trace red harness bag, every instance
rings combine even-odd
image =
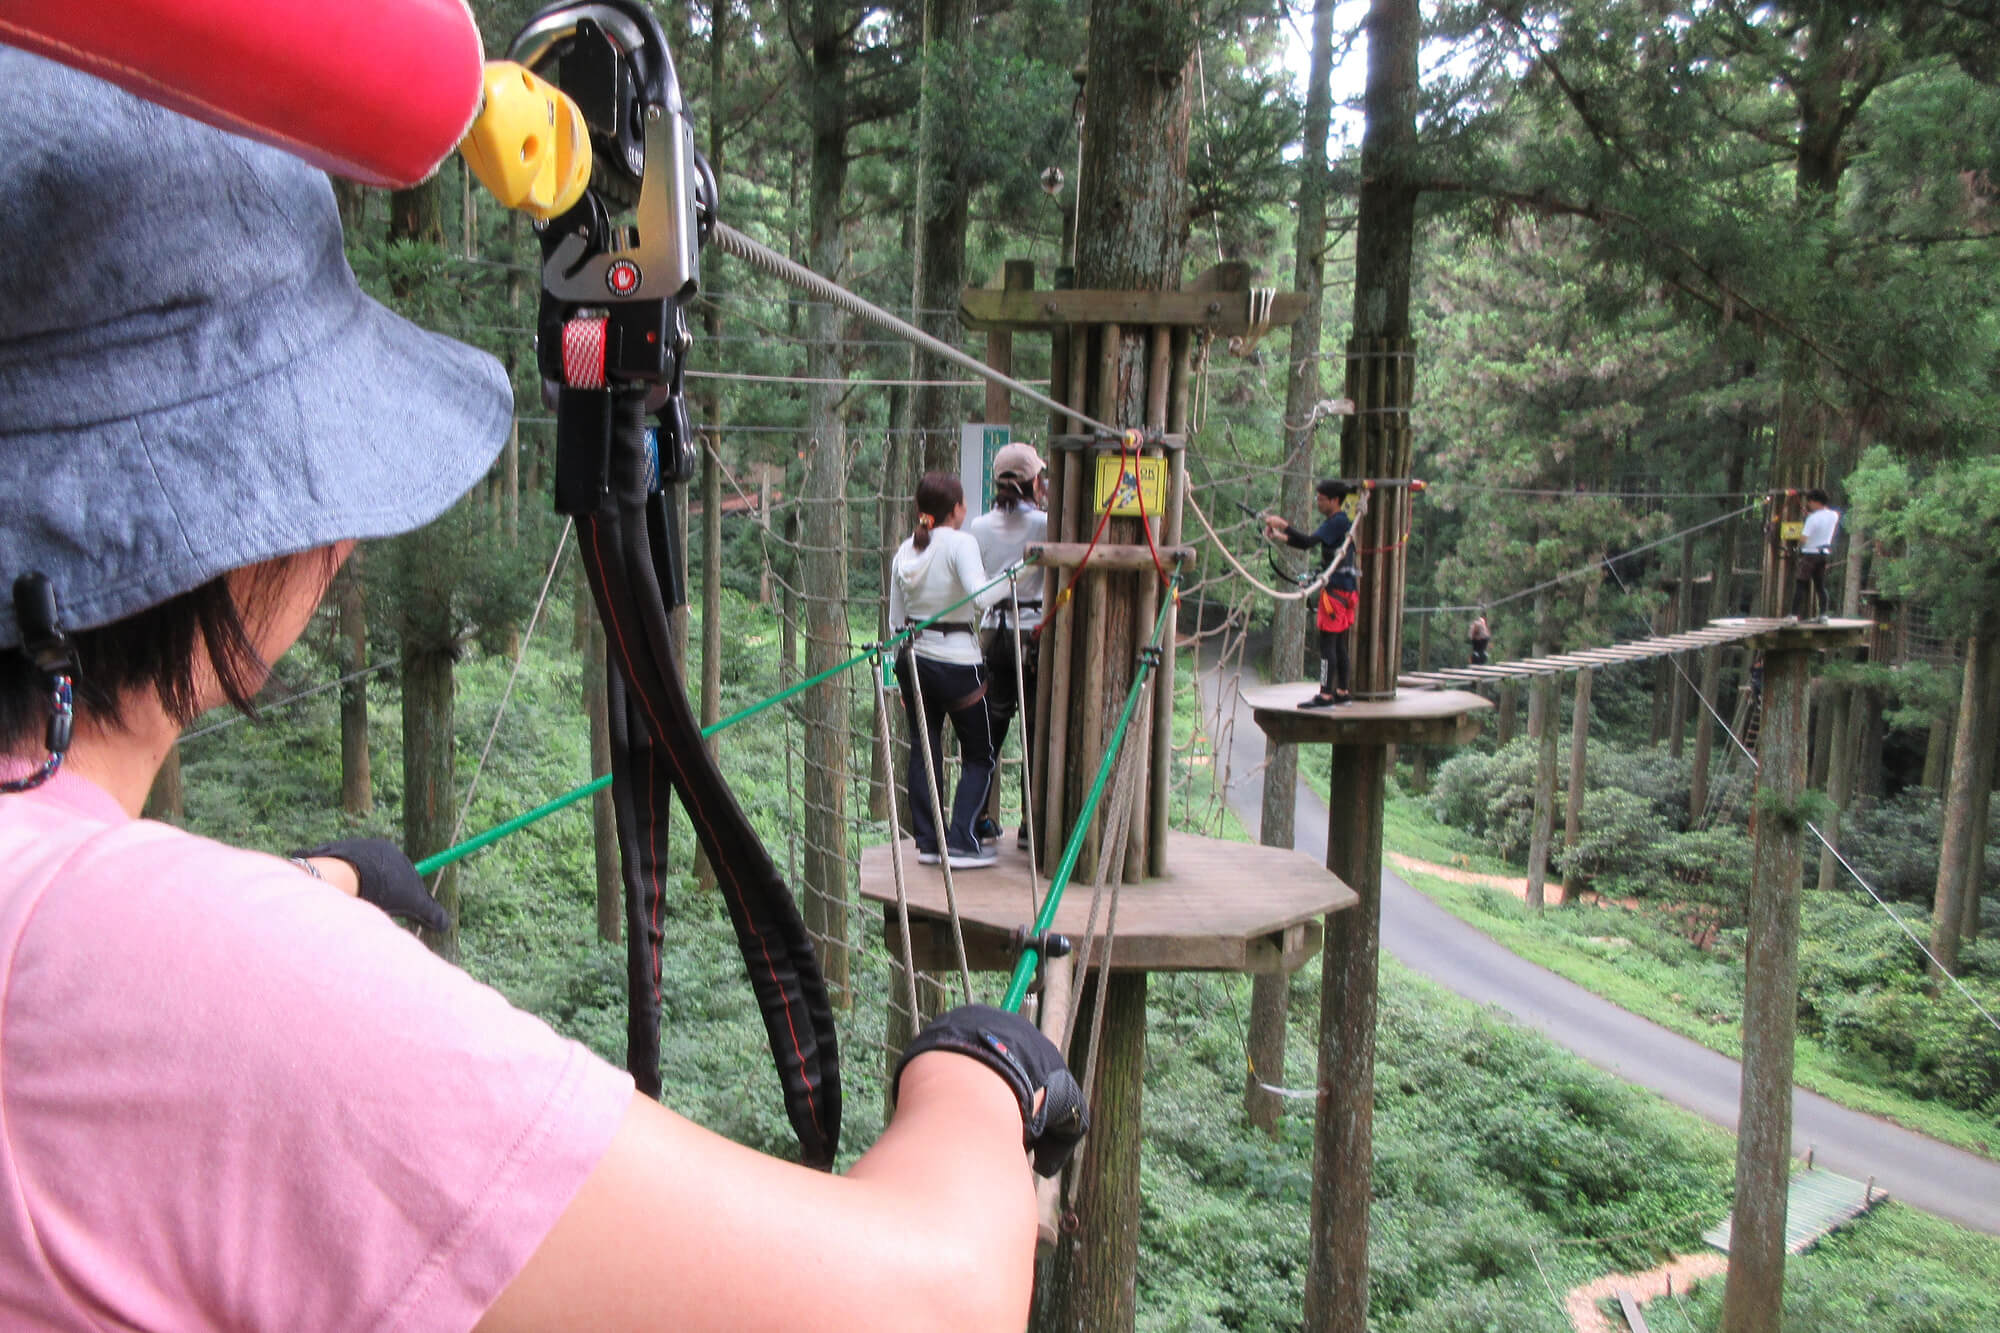
[[[1353,590],[1336,590],[1322,588],[1317,611],[1317,626],[1320,630],[1335,633],[1342,633],[1353,626],[1358,609],[1358,592]]]

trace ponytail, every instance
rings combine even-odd
[[[927,548],[936,525],[947,522],[963,500],[963,488],[957,479],[946,473],[932,472],[923,475],[918,484],[915,497],[918,516],[911,540],[914,549],[920,551]]]

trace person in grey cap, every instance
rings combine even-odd
[[[1043,621],[1049,571],[1025,575],[984,618],[983,649],[991,683],[987,700],[995,751],[1000,752],[1013,717],[1021,714],[1023,754],[1032,754],[1035,730],[1035,699],[1038,680],[1038,653],[1031,647]],[[1048,517],[1043,506],[1047,491],[1044,463],[1031,444],[1016,440],[997,450],[993,463],[994,507],[968,522],[965,530],[977,543],[983,569],[997,571],[1019,564],[1028,545],[1047,539]],[[1022,820],[1015,837],[1018,848],[1029,849],[1034,800],[1028,788],[1028,764],[1022,764]],[[989,833],[998,836],[997,824]]]
[[[354,892],[383,867],[324,857],[321,881],[280,857],[225,846],[136,816],[180,725],[220,702],[246,703],[305,624],[354,539],[404,532],[437,516],[487,470],[510,424],[510,386],[492,359],[410,325],[364,297],[347,268],[328,182],[290,157],[200,126],[41,59],[0,51],[0,587],[0,843],[0,1090],[6,1117],[0,1164],[11,1202],[0,1224],[0,1327],[94,1329],[1021,1328],[1033,1279],[1034,1196],[1026,1149],[1049,1171],[1068,1150],[1035,1122],[1065,1074],[1056,1051],[1016,1016],[966,1007],[916,1039],[898,1071],[894,1123],[844,1177],[817,1173],[724,1141],[634,1092],[631,1079],[439,959]],[[983,1039],[1013,1053],[1007,1070],[961,1053]]]

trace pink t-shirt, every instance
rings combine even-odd
[[[0,1328],[179,1330],[469,1329],[525,1263],[603,1153],[630,1100],[631,1080],[438,958],[375,909],[327,888],[277,857],[234,849],[154,822],[130,820],[102,789],[67,773],[35,792],[0,796]]]

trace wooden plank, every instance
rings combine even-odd
[[[1296,706],[1316,691],[1312,681],[1254,687],[1239,691],[1250,706],[1255,723],[1271,742],[1298,744],[1336,743],[1348,745],[1399,744],[1448,746],[1466,743],[1478,733],[1481,714],[1492,709],[1492,701],[1462,690],[1411,691],[1387,700],[1363,700],[1342,707],[1306,710]]]
[[[1087,434],[1059,434],[1048,437],[1046,447],[1057,453],[1080,450],[1094,450],[1114,453],[1119,447],[1117,442],[1101,435]],[[1186,446],[1186,434],[1179,432],[1168,432],[1146,439],[1147,446],[1159,445],[1167,454],[1183,450]]]
[[[1650,1333],[1640,1310],[1639,1304],[1630,1291],[1620,1289],[1616,1294],[1622,1314],[1631,1333]]]
[[[960,317],[968,331],[1050,329],[1067,324],[1159,325],[1205,327],[1225,335],[1246,333],[1250,326],[1250,292],[1181,291],[1171,292],[1048,290],[1007,291],[973,287],[962,292]],[[1291,325],[1303,310],[1306,297],[1300,292],[1279,292],[1268,315],[1270,328]]]
[[[1170,874],[1126,885],[1120,893],[1113,971],[1293,971],[1320,949],[1320,917],[1352,906],[1358,899],[1346,885],[1307,855],[1291,851],[1174,833],[1167,839]],[[1028,856],[1003,844],[995,867],[955,873],[954,886],[970,967],[982,971],[1011,971],[1016,957],[1012,932],[1029,918]],[[912,843],[901,844],[912,921],[913,953],[919,969],[956,972],[956,955],[939,867],[916,865]],[[861,893],[884,905],[885,923],[895,921],[894,847],[880,843],[862,851]],[[1077,881],[1065,895],[1053,927],[1079,944],[1090,915],[1091,885]],[[1096,927],[1101,943],[1109,912],[1101,906]]]
[[[1087,552],[1091,567],[1109,570],[1127,571],[1153,569],[1155,548],[1141,544],[1115,545],[1101,542],[1093,549],[1086,543],[1030,543],[1025,549],[1025,560],[1047,567],[1071,568],[1083,563]],[[1193,546],[1162,546],[1156,548],[1161,563],[1171,565],[1191,563],[1197,552]]]

